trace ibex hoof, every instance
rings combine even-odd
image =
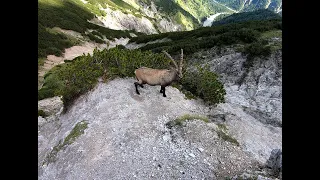
[[[162,89],[161,91],[160,89],[160,93],[163,93]]]
[[[166,95],[163,95],[163,97],[166,97]]]

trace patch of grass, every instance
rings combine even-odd
[[[217,125],[219,129],[220,129],[225,132],[227,132],[228,129],[227,128],[225,124],[219,123]]]
[[[230,142],[238,146],[240,145],[238,141],[234,138],[227,134],[228,129],[225,124],[219,123],[217,124],[218,128],[216,131],[219,137],[226,141]]]
[[[43,110],[38,110],[38,116],[42,116],[44,118],[48,116]]]
[[[42,164],[43,165],[48,165],[48,164],[56,161],[56,156],[59,151],[60,151],[63,146],[62,145],[60,140],[58,144],[59,145],[54,146],[53,148],[50,152],[45,158]]]
[[[88,122],[84,120],[81,120],[83,121],[77,123],[68,136],[64,139],[63,144],[61,140],[59,141],[58,145],[54,146],[52,150],[46,157],[43,163],[43,165],[46,164],[50,164],[48,163],[55,162],[56,160],[56,156],[59,151],[64,148],[68,145],[72,144],[79,136],[83,134],[85,129],[87,128]]]
[[[83,121],[80,122],[76,124],[76,125],[72,130],[70,133],[65,139],[62,145],[63,146],[72,144],[76,139],[77,138],[85,132],[83,131],[87,128],[88,122],[87,122],[83,120]]]
[[[166,125],[167,127],[171,129],[174,126],[182,126],[183,124],[183,122],[190,120],[194,120],[198,119],[203,121],[207,123],[209,122],[209,120],[206,116],[196,115],[184,114],[186,115],[181,116],[176,119],[172,121],[167,122]]]
[[[236,145],[237,146],[239,146],[240,145],[238,141],[237,140],[226,133],[225,130],[226,127],[224,127],[220,125],[220,128],[219,126],[218,124],[219,130],[216,131],[219,137],[226,141],[230,142]]]

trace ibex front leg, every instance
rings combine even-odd
[[[163,93],[163,97],[166,97],[165,90],[165,86],[161,86],[160,94],[161,93]]]

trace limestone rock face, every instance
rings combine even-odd
[[[153,34],[158,33],[151,21],[145,17],[139,18],[131,14],[125,14],[119,10],[115,11],[109,8],[106,8],[102,10],[104,10],[106,14],[106,16],[101,16],[97,17],[103,24],[106,27],[111,29],[120,30],[134,30],[138,32],[142,32],[148,34]]]
[[[257,58],[248,73],[240,84],[238,83],[245,71],[243,64],[247,58],[240,53],[235,51],[235,47],[228,47],[219,49],[214,47],[210,49],[197,52],[190,57],[190,63],[198,63],[209,66],[210,70],[220,75],[220,79],[223,83],[226,90],[226,103],[220,104],[212,110],[212,115],[223,117],[223,121],[228,125],[230,131],[238,140],[242,146],[262,163],[263,163],[269,158],[270,154],[273,149],[282,149],[282,51],[273,52],[270,57],[264,58]]]
[[[221,138],[218,134],[219,128],[210,116],[211,110],[200,100],[193,100],[185,99],[185,95],[177,89],[170,86],[166,88],[166,99],[159,93],[160,87],[146,85],[140,89],[140,96],[135,93],[134,78],[125,79],[115,79],[107,83],[100,83],[91,91],[77,99],[72,107],[65,113],[59,115],[58,120],[47,123],[40,127],[38,136],[39,144],[39,179],[104,179],[111,176],[115,179],[129,179],[133,177],[140,179],[169,179],[173,177],[180,177],[184,179],[202,179],[206,177],[213,179],[218,179],[228,175],[234,175],[255,167],[258,162],[254,157],[242,150],[242,147]],[[167,127],[166,124],[186,114],[208,116],[210,121],[206,123],[196,119],[187,121],[180,126]],[[83,134],[76,138],[72,144],[61,146],[74,128],[80,121],[87,121],[88,125]],[[49,156],[54,156],[55,162],[44,163]]]
[[[49,98],[38,101],[38,110],[43,110],[46,115],[49,116],[53,115],[59,112],[63,107],[63,103],[61,99],[62,98],[57,96],[55,97]]]
[[[266,161],[266,166],[272,170],[272,174],[275,176],[278,176],[281,172],[282,174],[282,151],[279,149],[276,149],[272,150],[269,158],[267,162]]]

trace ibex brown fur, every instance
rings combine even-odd
[[[160,93],[163,93],[163,97],[166,97],[165,91],[165,87],[169,85],[174,81],[178,81],[182,76],[183,55],[183,49],[181,49],[181,53],[179,67],[177,64],[174,60],[166,51],[162,51],[173,63],[175,67],[171,67],[170,69],[154,69],[146,67],[142,67],[138,69],[135,70],[136,80],[137,78],[138,82],[135,82],[136,94],[140,94],[138,90],[138,85],[143,88],[143,84],[147,84],[153,86],[158,85],[162,86],[161,87]]]

